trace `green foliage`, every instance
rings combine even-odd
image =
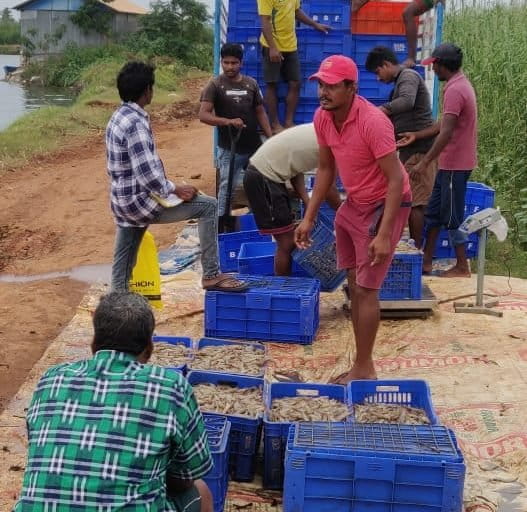
[[[97,0],[85,0],[80,8],[73,14],[70,17],[73,23],[80,27],[82,31],[86,34],[91,32],[95,32],[100,34],[107,35],[110,33],[112,17],[112,13]]]
[[[150,13],[140,18],[141,28],[139,32],[131,36],[127,44],[133,51],[143,53],[150,57],[164,55],[176,58],[187,64],[206,70],[212,69],[212,48],[213,36],[212,31],[207,25],[209,18],[205,5],[195,0],[162,0],[152,3]]]
[[[81,48],[73,44],[68,44],[65,49],[62,55],[55,57],[51,57],[43,62],[32,62],[26,69],[24,73],[25,77],[37,75],[41,77],[45,85],[61,87],[68,87],[80,85],[82,73],[92,64],[101,60],[114,58],[119,58],[121,63],[125,62],[129,56],[126,50],[120,46],[112,45],[97,47],[93,47]]]
[[[493,186],[499,193],[501,208],[507,211],[512,237],[516,242],[527,242],[527,195],[522,191],[527,183],[527,145],[525,139],[527,132],[527,66],[527,1],[513,1],[511,5],[472,3],[468,5],[462,4],[446,16],[443,40],[458,44],[464,51],[464,70],[475,87],[478,103],[479,138],[478,143],[479,165],[474,177]]]
[[[20,31],[20,26],[19,22],[15,20],[11,14],[10,9],[4,8],[0,16],[0,44],[20,44],[21,40]]]

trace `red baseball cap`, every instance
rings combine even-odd
[[[318,72],[310,76],[308,80],[313,80],[317,79],[331,85],[336,84],[344,80],[358,81],[358,69],[354,61],[350,58],[343,55],[332,55],[321,62]]]

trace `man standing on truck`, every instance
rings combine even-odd
[[[371,50],[367,57],[365,66],[368,71],[376,74],[379,80],[385,83],[395,83],[389,101],[379,107],[392,121],[396,134],[427,128],[434,124],[431,108],[430,95],[422,77],[415,71],[404,67],[399,64],[396,55],[389,47],[377,46]],[[415,167],[423,158],[434,142],[434,136],[421,139],[408,146],[400,148],[399,155],[400,160],[404,164],[409,175],[412,194],[412,207],[409,219],[409,226],[410,236],[415,242],[416,247],[420,248],[422,243],[424,224],[424,212],[432,191],[437,171],[437,159],[432,161],[418,173],[414,172]]]
[[[453,267],[439,274],[444,277],[470,277],[470,269],[466,256],[465,246],[466,238],[458,229],[464,219],[466,187],[471,171],[477,166],[477,104],[475,92],[470,82],[461,70],[463,55],[460,48],[452,44],[444,43],[435,48],[430,58],[423,60],[424,65],[433,64],[433,70],[439,79],[446,82],[443,93],[443,115],[440,121],[429,127],[416,132],[404,132],[398,146],[402,149],[428,137],[437,135],[434,144],[412,171],[420,174],[435,159],[439,156],[439,167],[432,193],[425,215],[427,230],[427,238],[424,251],[423,272],[429,274],[432,270],[432,260],[440,228],[444,227],[448,230],[451,244],[455,249],[457,262]]]
[[[418,30],[418,26],[415,19],[422,15],[435,7],[439,3],[443,3],[444,0],[414,0],[409,2],[403,12],[402,18],[405,28],[407,43],[407,58],[403,64],[404,67],[413,68],[416,64]],[[354,0],[352,3],[352,14],[356,12],[370,0]]]
[[[335,179],[337,168],[348,198],[337,212],[335,223],[338,268],[347,270],[351,299],[352,321],[356,345],[356,353],[353,367],[338,378],[336,382],[345,383],[357,379],[376,379],[376,374],[372,354],[380,317],[379,292],[392,260],[395,249],[409,216],[411,203],[411,192],[407,173],[398,158],[393,127],[388,118],[376,107],[357,94],[358,69],[353,60],[341,55],[333,55],[322,61],[318,72],[310,78],[318,80],[318,92],[321,106],[315,113],[314,124],[319,146],[319,161],[314,190],[303,220],[295,231],[295,242],[300,249],[310,245],[309,237],[319,208]]]
[[[244,187],[258,228],[262,234],[271,234],[275,238],[277,246],[274,263],[275,267],[275,275],[291,275],[291,254],[295,247],[294,235],[295,223],[286,182],[290,181],[291,185],[306,207],[309,203],[304,174],[316,168],[319,156],[317,140],[313,123],[299,125],[285,130],[267,140],[250,159],[250,163],[245,174]],[[341,203],[340,196],[334,183],[325,198],[332,208],[337,210]]]
[[[266,83],[265,100],[269,114],[273,132],[277,133],[283,129],[293,126],[299,95],[301,78],[300,63],[297,47],[297,40],[295,24],[298,21],[312,27],[320,32],[327,33],[330,27],[319,23],[308,17],[300,7],[300,0],[257,0],[258,6],[258,13],[261,19],[262,31],[260,42],[262,46],[263,68],[264,79]],[[277,87],[282,77],[288,84],[288,91],[286,99],[286,113],[283,127],[278,118],[278,104]]]
[[[243,75],[240,71],[243,59],[243,49],[239,44],[227,43],[222,46],[220,53],[221,59],[222,73],[209,81],[207,85],[202,92],[199,116],[200,121],[206,124],[218,127],[218,147],[217,162],[219,169],[220,182],[218,189],[218,214],[220,218],[229,213],[225,211],[231,157],[234,158],[234,169],[232,179],[232,191],[243,183],[243,174],[250,157],[261,143],[258,127],[260,127],[266,137],[271,137],[272,133],[259,86],[253,78]],[[241,129],[240,137],[236,145],[235,155],[231,155],[231,144],[232,138]]]

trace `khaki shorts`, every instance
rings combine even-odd
[[[427,205],[432,192],[438,168],[437,160],[432,161],[428,167],[424,171],[419,173],[413,172],[414,167],[421,161],[424,156],[422,153],[416,153],[409,158],[404,164],[409,176],[412,195],[412,207]]]

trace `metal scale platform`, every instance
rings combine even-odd
[[[422,298],[419,300],[380,300],[381,318],[427,318],[433,314],[433,309],[437,306],[439,301],[427,284],[422,284]],[[346,284],[342,287],[347,302],[343,305],[343,309],[351,311],[351,307],[349,299],[348,288]]]

